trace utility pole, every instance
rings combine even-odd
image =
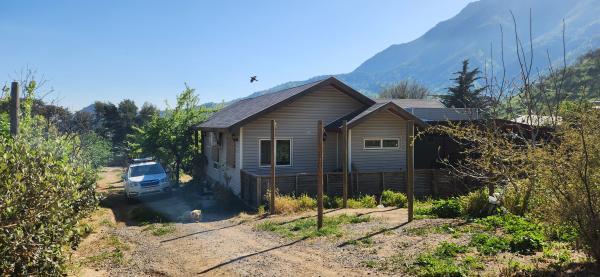
[[[348,129],[347,122],[345,119],[343,122],[343,126],[342,130],[343,134],[343,148],[344,146],[343,155],[343,208],[347,208],[348,188],[349,190],[348,181],[348,147],[349,149],[348,140]]]
[[[317,195],[318,213],[317,228],[321,229],[323,225],[323,121],[319,119],[318,123],[317,136],[318,140],[317,165]]]
[[[410,223],[413,219],[414,213],[414,151],[414,121],[407,121],[407,138],[406,145],[407,149],[406,153],[407,157],[407,187],[408,209],[408,220]]]
[[[10,114],[10,134],[14,137],[18,136],[19,130],[19,110],[20,106],[19,89],[19,83],[15,81],[16,82],[12,82],[11,87],[11,91]]]
[[[271,150],[271,163],[270,194],[270,212],[272,216],[276,213],[275,202],[275,193],[276,183],[275,179],[276,153],[275,127],[276,123],[275,120],[271,120],[271,131],[270,138],[271,144],[270,142]]]

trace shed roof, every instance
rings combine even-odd
[[[362,103],[366,105],[371,105],[376,102],[333,77],[306,84],[251,98],[243,99],[229,105],[213,115],[206,121],[193,128],[206,130],[215,129],[225,129],[235,127],[247,122],[261,115],[269,112],[301,96],[324,87],[331,85]]]

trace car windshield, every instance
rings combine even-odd
[[[131,167],[130,177],[136,177],[146,175],[160,174],[164,173],[164,171],[162,167],[158,164],[152,164],[150,165],[146,165]]]

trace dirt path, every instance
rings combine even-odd
[[[354,250],[339,246],[340,242],[349,238],[315,238],[307,240],[291,240],[266,232],[260,232],[253,229],[255,225],[265,219],[243,213],[238,210],[228,210],[215,199],[204,199],[192,204],[178,195],[131,204],[127,203],[122,193],[121,168],[107,168],[102,171],[98,190],[106,196],[102,203],[102,208],[90,218],[90,223],[94,228],[94,232],[85,239],[73,256],[73,263],[77,265],[74,275],[98,276],[188,276],[192,275],[255,276],[362,276],[376,273],[361,265],[356,253],[348,254]],[[406,217],[405,210],[399,209],[371,210],[351,210],[355,213],[385,214],[385,218],[379,221],[377,229],[402,224]],[[170,222],[163,224],[143,225],[132,219],[132,212],[137,209],[152,210],[168,216]],[[176,220],[184,212],[201,207],[203,215],[200,223],[183,223]],[[166,234],[156,235],[152,234],[153,227],[163,227],[169,230]],[[297,217],[313,215],[307,214],[294,217],[275,217],[268,220],[292,220]],[[345,211],[329,211],[328,217]]]

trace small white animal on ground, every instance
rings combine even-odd
[[[201,218],[201,210],[193,210],[189,212],[189,217],[192,221],[199,222]]]

